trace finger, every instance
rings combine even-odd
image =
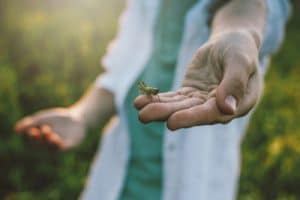
[[[49,132],[43,132],[42,137],[43,135],[43,140],[47,143],[49,139],[53,133]]]
[[[173,97],[177,95],[177,92],[169,91],[171,92],[168,92],[160,93],[161,96],[166,97]]]
[[[203,99],[195,98],[188,98],[186,99],[181,101],[164,103],[155,103],[149,104],[142,109],[139,113],[139,118],[141,122],[146,123],[153,121],[157,121],[166,120],[173,113],[179,110],[186,109],[194,106],[203,103]]]
[[[162,102],[160,103],[173,102],[180,101],[189,97],[183,95],[179,95],[175,93],[172,96],[168,94],[166,96],[165,93],[160,93],[162,94],[154,95],[141,95],[136,98],[134,102],[134,106],[138,109],[140,110],[141,109],[148,104],[151,103]]]
[[[153,102],[158,102],[158,98],[155,97],[154,99],[153,95],[139,95],[134,101],[134,106],[138,109],[140,109],[146,105]]]
[[[172,92],[160,93],[157,95],[141,95],[137,97],[134,103],[135,107],[140,110],[141,109],[145,106],[150,103],[161,102],[166,102],[164,103],[171,102],[181,101],[190,97],[196,97],[206,99],[207,95],[208,95],[207,92],[204,91],[200,92],[196,89],[192,87],[183,87],[181,88],[175,92]]]
[[[62,141],[61,137],[57,136],[59,135],[55,133],[51,133],[53,134],[49,135],[48,140],[49,143],[58,147],[61,147],[62,145]]]
[[[34,120],[33,121],[32,117],[26,117],[24,118],[18,122],[17,122],[15,126],[15,130],[17,133],[21,133],[25,132],[26,129],[35,125]]]
[[[249,78],[253,72],[253,67],[247,60],[242,57],[234,56],[226,62],[224,68],[225,69],[223,78],[220,84],[217,88],[216,96],[217,104],[220,110],[225,114],[235,114],[240,101],[244,96],[247,86]]]
[[[41,125],[40,128],[42,134],[46,134],[53,133],[52,128],[48,125]]]
[[[36,127],[43,123],[43,119],[47,118],[47,112],[43,111],[41,111],[29,116],[28,116],[24,118],[18,122],[16,123],[15,127],[15,131],[18,133],[26,132],[27,129],[31,127]]]
[[[42,125],[40,129],[41,131],[41,133],[43,137],[43,142],[44,144],[48,144],[53,145],[51,144],[52,142],[52,135],[57,134],[55,133],[54,132],[50,126],[46,125]]]
[[[211,98],[203,104],[192,107],[188,109],[182,110],[176,112],[170,116],[167,122],[167,127],[171,130],[175,130],[181,128],[186,128],[199,125],[206,125],[221,122],[221,123],[229,121],[234,117],[232,116],[224,115],[218,108],[216,104],[216,100],[215,98]]]
[[[33,128],[29,128],[27,132],[27,134],[30,138],[35,139],[40,139],[41,137],[41,133],[40,129],[39,129],[35,127],[31,127]]]
[[[45,145],[48,149],[48,150],[52,151],[63,150],[64,146],[63,148],[63,143],[61,139],[56,133],[52,133],[51,136],[50,134],[47,141],[44,141]]]
[[[51,131],[52,132],[48,132],[48,131],[43,133],[43,143],[47,145],[48,147],[53,148],[61,148],[63,146],[63,142],[60,136],[56,133]]]

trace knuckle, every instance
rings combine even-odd
[[[198,65],[205,62],[205,61],[207,57],[208,51],[207,51],[209,47],[207,46],[209,45],[204,45],[202,46],[196,50],[195,54],[194,55],[191,63],[190,66]]]
[[[257,59],[255,59],[251,56],[245,53],[238,53],[238,56],[236,56],[236,60],[240,65],[240,66],[244,68],[248,74],[252,74],[253,73],[257,70],[258,66],[258,62]]]
[[[207,50],[209,45],[207,44],[205,44],[203,45],[196,50],[196,54],[204,54]]]
[[[246,53],[242,51],[233,51],[235,52],[231,52],[226,59],[225,64],[229,66],[232,66],[241,68],[240,70],[244,71],[247,74],[251,74],[257,70],[258,66],[258,58],[254,57],[248,53]]]
[[[237,53],[237,55],[235,59],[236,59],[242,64],[246,66],[247,66],[252,64],[252,60],[249,55],[248,55],[244,53]]]

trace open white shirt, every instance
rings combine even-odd
[[[103,135],[102,141],[93,163],[87,184],[80,198],[87,200],[117,200],[122,190],[130,154],[130,142],[124,110],[124,100],[131,85],[146,65],[152,51],[154,25],[160,4],[160,0],[129,0],[125,11],[122,15],[120,22],[119,32],[116,38],[109,47],[106,55],[103,60],[103,64],[106,68],[106,73],[100,75],[95,84],[111,91],[115,96],[115,101],[118,111],[118,116],[112,121],[111,125]],[[200,126],[192,128],[177,130],[175,134],[166,128],[164,133],[163,152],[163,200],[231,200],[235,198],[240,168],[240,144],[249,120],[249,116],[236,119],[226,125],[219,125]],[[183,37],[179,52],[173,86],[173,90],[179,88],[187,67],[194,52],[208,39],[210,32],[208,25],[208,7],[214,0],[199,0],[188,12],[185,21]],[[263,45],[260,52],[261,71],[264,75],[269,55],[277,49],[283,37],[284,27],[289,11],[288,1],[284,0],[268,0],[268,16]]]

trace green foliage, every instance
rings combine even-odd
[[[27,139],[16,135],[13,130],[13,125],[20,117],[43,108],[68,105],[77,100],[86,87],[95,79],[95,75],[102,72],[99,66],[99,58],[104,54],[107,43],[115,34],[118,16],[123,5],[120,0],[109,1],[99,0],[60,0],[42,1],[26,0],[22,1],[12,0],[1,0],[0,5],[0,162],[1,166],[0,177],[0,199],[19,200],[39,200],[76,199],[83,187],[90,164],[98,143],[100,127],[90,133],[88,137],[80,147],[68,152],[60,153],[38,148],[32,147]],[[299,103],[300,95],[299,75],[300,71],[300,58],[296,44],[300,42],[299,32],[300,16],[296,11],[288,27],[287,39],[281,50],[274,58],[267,76],[264,96],[254,115],[243,143],[243,154],[241,180],[239,194],[239,199],[244,200],[291,200],[300,199],[300,158],[300,107]],[[295,9],[299,8],[299,3],[293,2],[297,5]]]
[[[16,135],[13,130],[14,123],[21,117],[46,107],[69,105],[77,100],[90,83],[96,79],[95,75],[101,73],[102,69],[99,65],[100,57],[105,53],[105,48],[116,32],[117,18],[120,13],[122,3],[115,1],[108,3],[104,1],[85,0],[79,1],[36,1],[28,0],[22,1],[12,0],[0,1],[0,161],[1,165],[0,178],[0,199],[18,199],[22,200],[41,199],[76,199],[82,190],[91,161],[100,137],[100,127],[90,133],[87,139],[80,147],[69,152],[59,153],[44,149],[33,147],[28,139]]]
[[[246,136],[244,140],[242,153],[243,157],[241,179],[239,195],[241,200],[274,200],[300,199],[300,176],[299,172],[300,166],[300,126],[299,122],[300,116],[300,87],[299,83],[300,65],[300,58],[297,44],[300,42],[299,34],[300,14],[295,12],[289,24],[285,42],[280,51],[273,59],[266,80],[264,96],[261,102],[253,116]],[[295,5],[294,10],[299,9],[299,3]]]

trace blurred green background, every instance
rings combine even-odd
[[[79,98],[82,93],[102,70],[99,64],[100,58],[105,52],[105,47],[116,33],[117,19],[124,5],[124,1],[118,0],[105,1],[101,0],[0,0],[0,199],[13,200],[39,200],[76,199],[83,187],[90,164],[98,144],[101,127],[97,127],[91,131],[87,138],[81,146],[69,152],[59,153],[32,147],[26,139],[14,134],[13,125],[19,118],[43,108],[69,105]],[[300,199],[300,83],[300,54],[297,46],[300,42],[300,17],[298,1],[294,1],[294,14],[289,23],[285,42],[280,51],[273,59],[267,76],[264,96],[257,110],[254,114],[242,147],[243,152],[241,180],[239,190],[239,200],[293,200]]]

